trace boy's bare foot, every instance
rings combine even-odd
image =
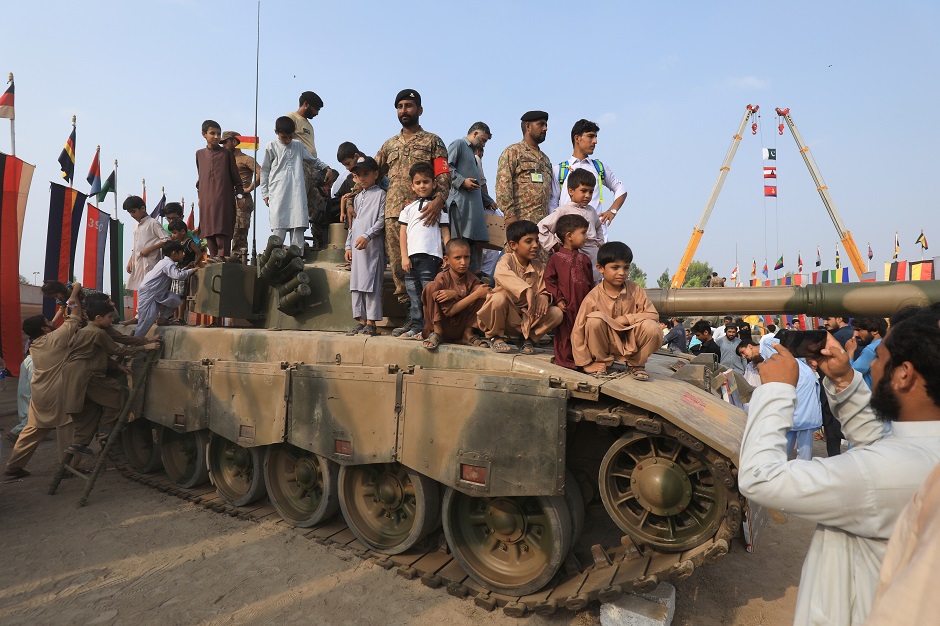
[[[582,368],[585,373],[592,374],[603,374],[607,372],[607,367],[605,363],[596,361]]]

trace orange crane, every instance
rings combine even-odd
[[[724,182],[730,169],[730,165],[740,144],[745,127],[750,118],[758,112],[760,106],[748,104],[738,129],[732,140],[719,172],[718,178],[708,198],[702,215],[698,223],[694,228],[692,236],[678,267],[676,274],[672,278],[672,288],[681,288],[683,284],[691,262],[703,235],[705,227],[712,212]]]
[[[776,113],[784,119],[810,172],[822,200],[836,229],[841,242],[847,253],[858,278],[861,279],[866,270],[864,262],[855,242],[851,232],[847,230],[837,211],[828,189],[817,167],[808,147],[803,141],[790,114],[790,109],[776,108]]]

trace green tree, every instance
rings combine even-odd
[[[669,289],[671,285],[671,276],[667,267],[657,280],[657,284],[660,289]]]
[[[630,270],[628,276],[628,280],[634,282],[642,288],[646,289],[646,279],[647,275],[639,266],[635,264],[631,264]]]
[[[706,287],[713,271],[712,266],[706,262],[692,261],[689,266],[683,285],[685,287]]]
[[[28,279],[24,276],[21,274],[19,274],[19,282],[20,284],[29,285],[30,283]]]

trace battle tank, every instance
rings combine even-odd
[[[194,489],[210,479],[221,499],[240,510],[265,497],[289,525],[328,530],[322,534],[363,554],[378,555],[432,586],[446,583],[453,594],[471,594],[482,607],[504,606],[508,613],[551,612],[560,606],[578,610],[593,600],[609,601],[632,589],[649,589],[665,578],[687,578],[696,567],[726,555],[747,521],[745,541],[753,543],[762,519],[737,490],[738,453],[746,419],[736,378],[708,354],[698,357],[658,353],[647,363],[651,381],[637,381],[620,369],[600,378],[552,365],[550,348],[538,355],[498,354],[485,348],[443,344],[433,353],[414,340],[343,335],[352,322],[342,225],[333,225],[327,248],[306,254],[271,237],[256,267],[222,263],[200,270],[194,279],[192,305],[198,313],[241,320],[249,326],[229,328],[162,327],[163,352],[147,380],[144,399],[124,436],[126,456],[137,473],[162,470],[181,489]],[[647,290],[662,315],[800,313],[815,315],[889,315],[903,307],[940,301],[940,282],[817,285],[752,289]],[[386,310],[404,312],[386,290]]]

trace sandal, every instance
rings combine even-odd
[[[650,379],[649,375],[642,366],[628,366],[633,378],[638,381],[649,381]]]
[[[363,328],[359,331],[359,335],[373,336],[377,336],[377,329],[375,324],[365,324]]]
[[[490,341],[485,338],[476,336],[464,342],[463,341],[464,345],[475,347],[482,347],[487,348],[491,347]]]
[[[399,337],[412,329],[411,325],[406,323],[406,324],[400,327],[394,329],[391,333],[391,337]]]
[[[437,349],[441,343],[442,339],[441,335],[436,332],[432,332],[427,339],[423,341],[423,347],[428,350],[432,351]]]
[[[408,330],[399,336],[399,339],[413,340],[417,340],[421,338],[423,334],[423,329],[415,328],[413,327]]]
[[[491,343],[491,347],[494,352],[501,353],[509,353],[514,349],[502,338],[494,338]]]
[[[359,323],[353,328],[345,332],[346,336],[351,336],[359,334],[365,327],[365,324]]]
[[[535,355],[536,351],[535,345],[533,341],[526,339],[521,345],[520,349],[520,353],[524,355]]]

